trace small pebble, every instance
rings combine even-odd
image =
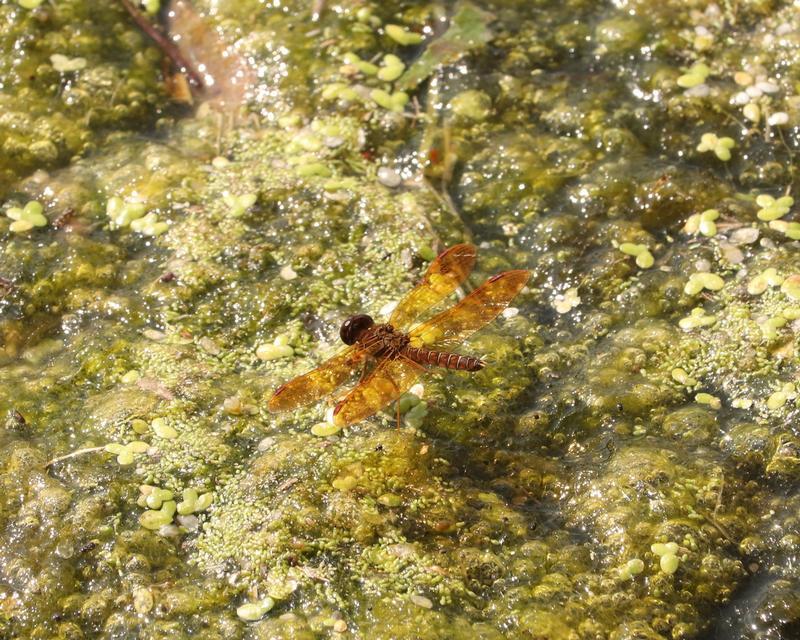
[[[789,117],[787,113],[783,112],[775,112],[768,117],[767,121],[770,126],[775,126],[784,125],[788,123]]]
[[[432,601],[428,598],[424,596],[416,594],[412,594],[408,597],[410,601],[417,606],[428,609],[432,609],[433,605]]]
[[[729,241],[733,244],[740,245],[747,244],[751,244],[757,241],[759,237],[759,230],[755,227],[744,227],[735,230],[730,234]]]
[[[743,107],[743,113],[744,117],[754,123],[757,123],[760,119],[761,115],[761,111],[759,107],[756,103],[749,103]]]
[[[383,166],[378,169],[377,174],[378,181],[385,186],[392,188],[398,187],[402,181],[400,174],[392,168]]]
[[[298,275],[293,269],[290,264],[282,267],[279,273],[280,277],[286,281],[290,281],[298,277]]]
[[[133,595],[133,605],[136,612],[142,615],[149,613],[154,604],[154,598],[152,593],[149,588],[141,587],[134,590]]]

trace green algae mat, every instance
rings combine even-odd
[[[4,640],[156,639],[599,640],[791,640],[800,637],[800,209],[793,200],[800,144],[800,11],[779,0],[513,0],[442,2],[343,0],[207,0],[142,3],[143,19],[170,31],[203,85],[190,92],[170,61],[118,3],[89,0],[0,0],[0,637]],[[433,371],[396,406],[346,430],[333,427],[325,400],[294,413],[270,414],[266,403],[276,387],[337,352],[339,324],[354,312],[385,318],[441,249],[466,240],[479,246],[478,262],[465,292],[503,269],[531,269],[531,280],[509,309],[462,348],[489,363],[477,374]]]

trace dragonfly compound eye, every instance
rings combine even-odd
[[[343,323],[340,329],[340,336],[343,342],[348,345],[355,344],[361,334],[374,325],[374,321],[369,315],[359,314],[350,317]]]

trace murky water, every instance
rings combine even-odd
[[[791,2],[629,2],[291,3],[254,1],[177,3],[160,15],[208,86],[189,104],[167,61],[117,5],[30,1],[1,4],[0,257],[0,409],[6,417],[0,433],[0,638],[295,638],[790,639],[798,636],[798,324],[800,320],[800,226],[792,199],[797,145],[800,19]],[[533,276],[510,310],[461,348],[489,362],[477,374],[430,372],[397,429],[394,405],[370,420],[329,435],[325,400],[297,412],[271,415],[265,405],[275,387],[336,352],[341,321],[356,311],[379,316],[411,288],[438,250],[466,240],[479,246],[478,263],[463,293],[500,270],[527,267]]]

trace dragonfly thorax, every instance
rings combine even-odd
[[[375,324],[362,334],[359,339],[359,343],[361,344],[377,357],[399,353],[402,350],[409,344],[410,340],[409,336],[402,332],[397,331],[391,324]]]

